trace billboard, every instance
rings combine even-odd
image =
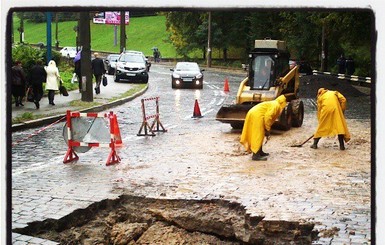
[[[100,12],[96,14],[95,15],[93,19],[93,23],[100,24],[121,25],[120,24],[120,11],[115,11],[111,12]],[[129,23],[129,13],[127,10],[125,13],[125,24],[128,25]]]

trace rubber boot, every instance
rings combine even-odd
[[[24,104],[22,102],[22,97],[20,97],[22,96],[18,97],[19,103],[19,105],[24,106]]]
[[[252,160],[259,161],[266,161],[267,159],[267,157],[262,155],[261,156],[262,149],[260,149],[257,153],[253,153],[252,158]]]
[[[344,135],[338,135],[338,138],[340,146],[340,150],[345,150],[344,141]]]
[[[54,102],[54,94],[55,92],[53,90],[49,90],[48,93],[49,104],[51,105],[55,105]]]
[[[320,139],[321,138],[314,138],[314,142],[313,143],[310,147],[314,149],[317,149],[319,147],[317,146]]]
[[[262,147],[261,147],[259,152],[261,156],[269,156],[269,153],[267,153],[263,152]]]

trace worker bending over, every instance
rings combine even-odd
[[[286,106],[286,97],[282,95],[272,101],[268,101],[260,103],[251,108],[248,112],[246,116],[245,121],[242,132],[240,143],[245,146],[246,150],[253,153],[252,160],[267,160],[267,157],[269,154],[262,151],[262,147],[264,136],[269,137],[270,133],[271,127],[274,122],[280,115]]]
[[[319,88],[317,96],[317,109],[318,127],[314,135],[314,143],[310,147],[317,150],[317,145],[321,137],[325,137],[338,135],[338,138],[340,146],[340,150],[345,150],[344,141],[347,142],[350,140],[350,134],[348,130],[346,121],[344,116],[344,112],[346,109],[346,98],[342,94],[337,91],[328,90],[324,88]]]

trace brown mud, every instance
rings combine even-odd
[[[117,200],[105,200],[95,203],[84,209],[79,209],[68,215],[58,220],[48,219],[43,221],[30,223],[28,227],[15,230],[16,232],[55,241],[61,244],[200,244],[310,244],[317,234],[313,229],[315,224],[283,221],[273,221],[263,220],[263,216],[252,216],[246,212],[245,208],[238,203],[221,200],[178,200],[156,199],[123,195]]]

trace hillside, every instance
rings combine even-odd
[[[145,53],[145,55],[152,55],[152,47],[157,46],[164,57],[176,57],[176,52],[174,47],[169,41],[168,34],[166,31],[165,20],[166,22],[165,16],[148,16],[144,17],[134,17],[130,18],[130,24],[126,26],[127,41],[126,45],[127,49],[139,50]],[[109,52],[119,52],[119,26],[116,27],[117,36],[115,37],[115,29],[114,25],[95,24],[94,25],[91,20],[91,49]],[[26,21],[24,23],[24,42],[34,44],[41,42],[46,44],[46,23],[33,23]],[[67,46],[76,46],[76,33],[73,28],[77,25],[77,21],[58,22],[58,38],[60,47]],[[19,42],[19,33],[17,30],[20,22],[18,18],[14,17],[14,38],[15,42]],[[56,23],[52,21],[52,43],[55,44]],[[114,42],[116,37],[117,44],[115,47]]]

